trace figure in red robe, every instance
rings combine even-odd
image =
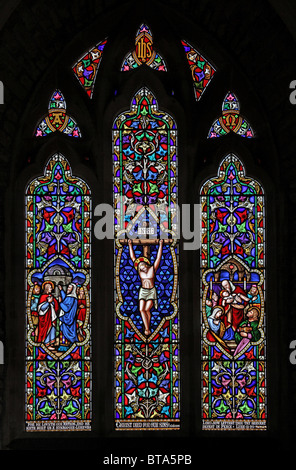
[[[30,309],[31,307],[31,318],[36,331],[33,332],[33,336],[38,337],[38,306],[40,297],[41,287],[36,281],[34,285],[32,292]]]
[[[43,292],[40,297],[38,308],[38,315],[39,319],[38,326],[38,332],[37,341],[46,345],[50,349],[54,349],[56,338],[56,320],[58,316],[59,305],[57,301],[52,294],[54,287],[53,283],[51,281],[47,281],[43,283],[42,288]]]
[[[78,294],[77,298],[78,298],[77,319],[77,329],[78,339],[83,342],[85,334],[83,331],[83,328],[86,316],[86,298],[85,294],[84,289],[83,287],[79,287],[78,290]]]
[[[224,321],[226,327],[231,325],[235,332],[239,324],[243,321],[244,317],[244,308],[249,300],[244,290],[239,286],[235,286],[231,281],[227,280],[223,280],[221,284],[222,285],[222,289],[219,300],[219,305],[223,306],[225,314]]]

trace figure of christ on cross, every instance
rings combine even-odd
[[[133,242],[130,238],[128,241],[130,256],[139,275],[141,282],[141,287],[139,293],[139,309],[144,325],[144,332],[146,336],[151,334],[150,326],[151,318],[151,309],[154,305],[157,309],[157,294],[155,284],[155,275],[161,261],[164,240],[159,240],[159,246],[156,258],[154,263],[152,266],[148,257],[149,245],[144,245],[144,256],[136,258],[133,247]]]

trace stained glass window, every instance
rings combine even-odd
[[[72,137],[81,137],[81,133],[79,128],[75,120],[67,114],[66,109],[66,102],[64,97],[60,90],[55,90],[50,99],[48,107],[48,112],[45,118],[41,120],[37,127],[35,134],[36,137],[43,137],[48,135],[54,132],[60,132]]]
[[[186,55],[187,60],[191,71],[194,89],[195,97],[197,101],[200,99],[206,88],[212,79],[216,71],[212,64],[206,59],[193,47],[186,41],[182,40],[181,42],[184,48]]]
[[[250,124],[247,119],[240,114],[240,104],[238,99],[234,93],[228,92],[225,97],[222,106],[222,114],[219,118],[215,120],[210,129],[208,136],[208,138],[216,138],[227,134],[233,132],[241,137],[252,138],[254,137],[254,132]]]
[[[94,86],[98,70],[102,57],[103,52],[105,47],[107,43],[107,38],[106,38],[85,54],[79,59],[73,67],[73,71],[79,82],[90,98],[92,98],[93,94]]]
[[[83,180],[73,176],[68,161],[60,154],[56,154],[48,161],[43,175],[31,181],[26,188],[26,371],[26,431],[34,431],[89,430],[91,423],[91,383],[90,298],[91,274],[90,270],[91,218],[91,197],[89,188]]]
[[[174,119],[166,113],[159,110],[155,96],[146,88],[142,88],[133,98],[130,110],[119,115],[114,121],[113,134],[115,241],[115,429],[179,429],[179,337],[178,282],[177,197],[177,131]]]
[[[127,71],[132,70],[144,64],[145,64],[154,69],[160,71],[166,71],[167,69],[166,65],[163,59],[159,53],[154,50],[152,33],[146,24],[142,24],[137,32],[135,42],[135,49],[131,52],[128,53],[124,59],[121,69],[123,71]]]
[[[265,289],[264,194],[261,185],[253,179],[246,176],[243,164],[237,156],[229,154],[221,162],[217,176],[206,181],[201,189],[202,233],[201,265],[202,333],[202,406],[204,430],[266,430],[266,364],[265,335]]]

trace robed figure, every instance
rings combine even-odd
[[[42,342],[50,349],[54,349],[56,338],[56,321],[58,314],[59,306],[57,301],[52,294],[54,286],[52,282],[46,281],[42,286],[43,292],[40,297],[38,307],[38,332],[37,341]]]
[[[65,339],[72,343],[78,341],[77,334],[76,320],[77,308],[78,303],[75,284],[71,283],[67,288],[67,292],[66,293],[59,284],[60,292],[60,313],[59,317],[60,323],[60,329]]]
[[[231,281],[227,280],[222,280],[222,289],[220,293],[219,304],[224,307],[225,316],[224,321],[226,328],[231,326],[234,332],[237,328],[244,319],[244,308],[249,300],[245,291],[239,286],[235,286]]]

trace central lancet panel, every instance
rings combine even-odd
[[[115,429],[179,429],[180,424],[179,407],[179,322],[178,289],[177,148],[177,131],[174,119],[167,113],[159,110],[157,101],[151,91],[144,87],[139,90],[132,99],[131,108],[117,117],[113,126],[114,204],[115,306]]]

